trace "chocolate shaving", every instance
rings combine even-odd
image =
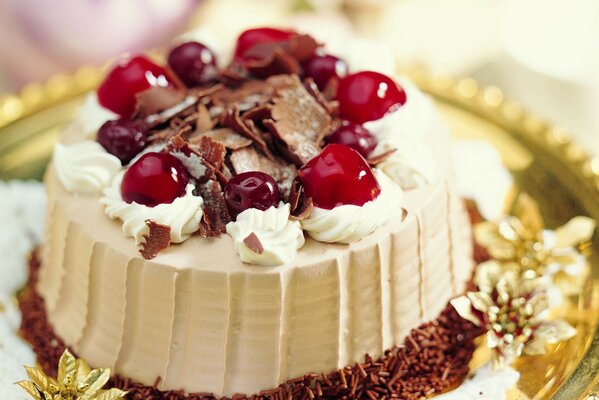
[[[253,143],[250,139],[239,134],[230,128],[218,128],[213,130],[207,131],[200,134],[191,134],[187,139],[191,145],[199,145],[200,141],[202,137],[208,137],[214,141],[219,142],[227,148],[233,150],[237,150],[249,146]]]
[[[221,187],[215,180],[209,180],[209,181],[198,186],[197,189],[204,201],[204,205],[203,210],[204,214],[200,224],[200,234],[201,236],[210,238],[219,236],[221,234],[226,232],[226,224],[232,220],[227,210]]]
[[[320,105],[325,109],[327,113],[332,115],[337,114],[338,102],[334,101],[332,102],[328,100],[322,92],[321,93],[312,78],[306,78],[305,81],[305,87],[309,94],[313,96]]]
[[[299,166],[304,164],[319,153],[321,149],[319,144],[330,129],[331,123],[331,117],[326,111],[308,92],[297,77],[293,77],[295,82],[294,86],[276,91],[278,96],[273,99],[274,104],[272,108],[271,119],[263,122],[265,127],[284,145],[281,149],[288,160]]]
[[[201,103],[198,107],[197,120],[195,132],[198,133],[203,133],[211,130],[214,128],[215,124],[206,106]]]
[[[242,120],[239,113],[237,106],[233,106],[224,113],[224,117],[221,123],[225,126],[230,128],[239,133],[247,138],[252,140],[267,156],[272,157],[272,155],[264,140],[260,135],[255,128],[255,126],[251,120]]]
[[[224,162],[224,158],[226,153],[226,149],[223,143],[213,139],[207,135],[203,135],[200,139],[197,145],[199,154],[202,158],[215,172],[220,170]]]
[[[297,176],[293,181],[291,187],[289,198],[290,208],[290,219],[295,220],[301,220],[306,219],[310,215],[313,208],[313,201],[305,195],[303,185]]]
[[[294,211],[290,215],[290,220],[296,220],[300,221],[305,219],[309,217],[314,207],[312,199],[305,196],[303,196]]]
[[[186,98],[186,94],[184,90],[169,87],[153,86],[148,89],[141,92],[136,95],[137,110],[136,115],[142,117],[147,117],[156,115],[181,103]]]
[[[152,220],[146,220],[145,222],[149,229],[149,233],[143,235],[144,241],[141,245],[140,254],[147,260],[153,259],[159,253],[169,247],[171,241],[170,236],[171,229],[170,226],[159,224]]]
[[[367,161],[370,166],[373,167],[377,165],[388,158],[398,150],[396,149],[391,149],[376,156],[370,157]]]
[[[165,150],[181,161],[191,176],[200,183],[206,182],[214,176],[214,166],[213,166],[206,162],[198,151],[190,147],[189,143],[184,140],[181,136],[175,136],[169,141]]]
[[[269,76],[280,74],[298,74],[301,68],[299,62],[289,54],[279,47],[273,49],[271,55],[260,59],[250,60],[245,63],[245,68],[253,75],[259,78],[265,78]]]
[[[261,242],[255,233],[251,232],[243,241],[246,246],[252,251],[257,254],[263,254],[264,250],[264,248]]]
[[[251,171],[261,171],[273,177],[277,183],[285,198],[291,189],[291,183],[296,174],[296,169],[294,165],[285,163],[279,159],[275,158],[269,158],[262,154],[258,150],[253,147],[246,147],[232,152],[229,158],[230,163],[234,170],[235,174]]]

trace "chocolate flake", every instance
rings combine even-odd
[[[289,197],[290,209],[290,219],[295,220],[302,220],[306,218],[310,215],[313,208],[313,203],[312,199],[305,196],[304,189],[299,177],[296,177],[291,184],[291,188]]]
[[[318,145],[329,131],[331,124],[331,117],[326,111],[307,91],[297,77],[293,77],[294,81],[294,86],[277,91],[277,95],[273,100],[274,104],[272,108],[271,119],[264,122],[265,127],[278,139],[282,142],[287,150],[285,154],[291,162],[301,166],[319,153],[321,149]]]
[[[222,125],[230,128],[251,140],[268,156],[272,158],[272,155],[264,140],[257,131],[252,120],[242,120],[240,116],[239,110],[236,105],[228,109],[224,114]]]
[[[200,236],[212,238],[216,237],[226,232],[226,224],[231,221],[226,205],[221,187],[217,181],[211,179],[207,182],[198,186],[197,190],[204,200],[203,215],[200,225]]]
[[[147,260],[155,258],[158,253],[169,247],[170,243],[170,234],[171,230],[170,226],[159,224],[152,220],[146,220],[145,222],[149,229],[148,234],[144,234],[143,237],[145,241],[141,244],[140,254]]]
[[[257,236],[254,232],[251,232],[243,241],[246,246],[253,252],[257,254],[263,254],[264,250],[264,248],[261,242]]]
[[[368,158],[367,163],[372,167],[374,167],[380,163],[388,158],[398,150],[396,149],[391,149],[376,156]]]
[[[149,117],[158,118],[160,113],[175,107],[183,102],[186,98],[186,94],[184,90],[168,87],[152,86],[152,87],[137,94],[136,97],[137,110],[136,115],[149,118]],[[168,120],[168,117],[161,120],[164,121]]]
[[[214,141],[219,142],[227,148],[233,150],[237,150],[249,146],[253,143],[250,139],[239,134],[230,128],[216,128],[218,129],[211,130],[198,134],[191,134],[187,139],[191,145],[199,145],[202,137],[208,137]]]

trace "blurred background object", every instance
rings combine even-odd
[[[31,81],[46,81],[52,74],[70,72],[78,66],[85,64],[99,65],[124,52],[142,50],[160,45],[185,29],[193,10],[198,6],[200,0],[100,0],[0,0],[0,66],[7,89],[14,90]]]
[[[562,125],[576,135],[576,139],[589,151],[599,156],[599,1],[595,0],[188,0],[171,1],[161,0],[0,0],[0,76],[4,75],[4,87],[0,77],[0,90],[15,90],[26,82],[40,81],[57,72],[68,72],[83,64],[100,64],[120,53],[163,45],[190,27],[201,27],[195,34],[209,42],[213,39],[222,45],[224,53],[238,33],[247,27],[263,25],[281,26],[290,25],[311,33],[334,49],[351,49],[352,55],[365,61],[366,66],[374,60],[384,70],[384,64],[392,65],[395,58],[404,71],[416,68],[425,68],[434,74],[474,77],[483,84],[500,86],[506,96],[523,104],[550,121]],[[377,42],[356,40],[347,43],[348,34],[352,31]]]

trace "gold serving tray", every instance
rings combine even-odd
[[[514,176],[517,190],[526,191],[537,200],[549,228],[559,226],[575,215],[587,215],[599,221],[599,159],[592,159],[574,143],[563,129],[550,126],[518,105],[505,100],[501,91],[495,87],[482,88],[472,79],[455,80],[443,77],[433,77],[420,70],[410,71],[410,75],[422,89],[434,96],[455,137],[461,139],[477,139],[489,141],[501,152],[504,162]],[[29,86],[20,94],[0,97],[0,179],[40,179],[61,129],[73,116],[83,94],[96,87],[102,72],[92,68],[84,68],[69,76],[57,76],[45,85]],[[571,298],[561,312],[568,321],[577,328],[577,337],[554,346],[548,355],[521,358],[514,367],[522,374],[518,386],[510,392],[510,399],[599,400],[599,238],[595,237],[595,255],[591,257],[592,272],[583,295]],[[473,366],[487,360],[488,355],[482,350],[475,355]]]

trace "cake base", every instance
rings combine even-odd
[[[276,388],[251,395],[233,395],[232,400],[253,399],[285,400],[298,399],[381,399],[396,398],[415,400],[441,393],[459,385],[469,373],[468,365],[475,349],[474,339],[482,333],[481,329],[460,317],[451,306],[447,305],[438,318],[413,329],[403,344],[387,350],[382,357],[374,360],[366,354],[364,362],[333,371],[328,374],[310,374],[287,381]],[[51,376],[56,376],[59,358],[67,346],[55,333],[47,319],[44,302],[36,290],[37,277],[40,264],[37,251],[30,256],[30,278],[28,284],[19,297],[22,319],[20,333],[32,346],[44,371]],[[114,376],[108,385],[128,391],[128,399],[135,400],[150,399],[179,400],[214,400],[218,398],[209,393],[193,393],[187,394],[182,391],[161,391],[157,389],[159,381],[152,386],[145,386],[119,376]]]

